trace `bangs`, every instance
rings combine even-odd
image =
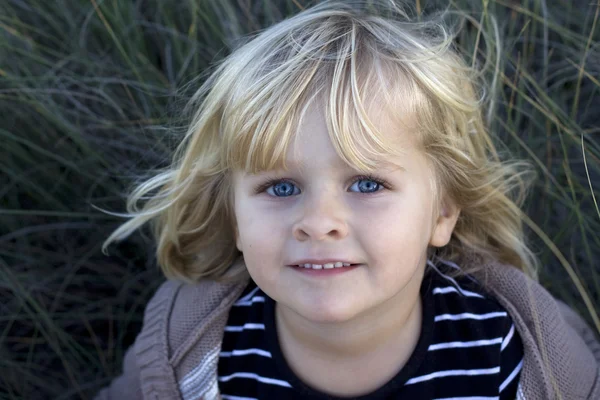
[[[249,173],[278,169],[287,170],[285,159],[290,144],[298,137],[297,130],[309,106],[315,104],[317,110],[324,113],[331,141],[341,159],[353,168],[361,171],[372,172],[380,162],[402,154],[402,146],[390,139],[390,132],[381,132],[382,120],[393,121],[393,129],[398,129],[412,119],[419,90],[406,72],[397,63],[382,55],[382,50],[372,35],[347,18],[338,22],[306,27],[300,32],[289,33],[288,37],[254,43],[237,57],[248,61],[232,77],[220,124],[220,135],[225,144],[222,148],[223,168],[230,170],[242,170]]]

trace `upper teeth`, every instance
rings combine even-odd
[[[327,263],[322,265],[318,264],[312,264],[308,263],[298,266],[300,267],[316,269],[326,269],[337,268],[346,267],[351,265],[350,263],[336,262],[334,263]]]

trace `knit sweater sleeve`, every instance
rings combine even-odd
[[[127,351],[124,358],[122,374],[113,380],[109,386],[103,389],[96,395],[95,400],[101,400],[130,399],[134,400],[151,399],[181,399],[179,393],[173,367],[170,365],[167,333],[171,307],[182,283],[175,281],[167,281],[161,285],[149,302],[145,309],[143,326],[134,343]]]
[[[145,310],[142,329],[131,347],[127,352],[123,364],[123,373],[97,394],[95,400],[131,399],[136,400],[162,399],[177,400],[194,398],[207,400],[217,398],[216,363],[218,353],[229,309],[247,283],[243,278],[240,282],[227,284],[209,280],[202,280],[194,284],[185,283],[174,280],[168,280],[161,285],[149,302]]]
[[[108,400],[121,399],[142,400],[143,398],[139,381],[139,369],[136,362],[136,356],[133,347],[130,347],[126,353],[123,362],[123,374],[113,380],[109,386],[103,389],[96,395],[95,400]]]
[[[581,399],[592,400],[600,399],[600,365],[597,355],[598,344],[591,331],[579,316],[558,301],[540,284],[512,266],[490,262],[475,273],[478,280],[486,285],[511,316],[522,341],[525,355],[519,383],[518,399],[531,400],[566,399]]]
[[[599,365],[600,365],[600,343],[594,332],[580,316],[568,306],[564,303],[560,301],[557,301],[560,311],[567,322],[581,337],[592,352]]]

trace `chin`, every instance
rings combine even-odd
[[[330,304],[326,306],[314,304],[297,311],[299,313],[306,319],[316,323],[342,323],[348,321],[357,316],[357,311],[355,307],[350,306],[350,304],[340,304],[337,306],[333,306]]]

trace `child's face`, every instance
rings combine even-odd
[[[259,287],[280,305],[314,322],[343,322],[386,306],[403,307],[412,306],[418,293],[426,260],[427,245],[442,246],[448,242],[458,214],[447,209],[444,216],[436,217],[441,208],[434,203],[430,180],[433,176],[424,154],[413,145],[410,133],[393,131],[407,152],[397,161],[404,169],[389,165],[377,170],[373,177],[380,177],[389,183],[389,188],[384,188],[371,180],[354,178],[362,175],[344,163],[330,142],[323,113],[311,107],[299,129],[299,139],[288,153],[288,171],[273,171],[253,175],[238,171],[234,172],[235,211],[237,222],[237,247],[243,254],[248,271]],[[301,259],[331,259],[361,264],[354,268],[335,268],[331,270],[309,271],[295,266]],[[254,189],[272,178],[286,179],[284,183],[275,183],[258,194]]]

